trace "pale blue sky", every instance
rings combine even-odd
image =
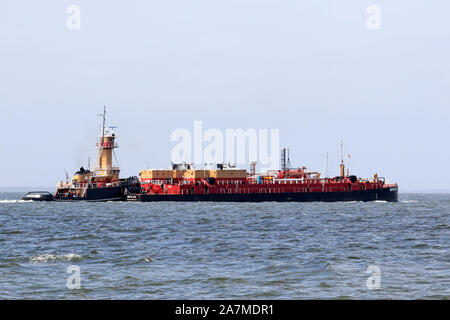
[[[450,190],[450,151],[448,147],[450,116],[450,20],[450,1],[385,0],[381,1],[249,0],[57,1],[19,1],[5,0],[0,3],[0,153],[0,186],[53,186],[64,177],[64,168],[71,173],[95,156],[96,116],[106,103],[113,124],[118,126],[120,148],[117,154],[124,176],[135,175],[149,163],[153,167],[166,167],[170,160],[171,132],[179,127],[193,130],[193,120],[202,120],[205,128],[279,128],[281,144],[291,147],[291,162],[317,170],[323,169],[326,152],[330,155],[330,174],[338,174],[339,139],[344,138],[346,153],[351,153],[350,170],[360,176],[369,177],[375,172],[399,183],[401,190]],[[368,30],[366,26],[366,8],[373,3],[382,9],[381,30]],[[81,7],[81,30],[69,31],[66,26],[66,9],[71,3]]]

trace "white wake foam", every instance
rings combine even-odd
[[[76,261],[81,260],[82,256],[77,254],[72,253],[61,255],[57,255],[45,253],[29,258],[30,262],[35,263],[42,263],[60,261]]]
[[[0,203],[26,203],[33,202],[32,200],[0,200]]]

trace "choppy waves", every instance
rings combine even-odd
[[[318,299],[325,298],[396,299],[449,298],[450,265],[448,257],[450,238],[450,195],[400,195],[400,203],[370,202],[323,203],[66,203],[30,203],[22,206],[23,200],[14,200],[10,194],[0,194],[0,202],[0,298],[37,299],[69,299],[73,298],[100,299]],[[74,292],[67,289],[68,266],[80,266],[82,290]],[[369,290],[366,286],[368,275],[366,271],[371,264],[381,268],[381,290]]]

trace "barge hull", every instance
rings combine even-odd
[[[387,187],[387,188],[341,192],[316,192],[294,193],[252,193],[230,194],[191,194],[187,195],[171,194],[134,194],[126,196],[128,201],[139,201],[143,202],[164,201],[174,201],[197,202],[201,201],[222,202],[315,202],[358,201],[379,201],[398,202],[398,188]]]

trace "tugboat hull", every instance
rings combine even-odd
[[[111,187],[109,188],[99,188],[87,189],[86,194],[84,197],[56,195],[55,201],[83,201],[96,202],[117,201],[124,200],[123,193],[121,187]]]
[[[379,189],[350,191],[344,192],[316,192],[282,193],[270,193],[224,194],[191,194],[187,195],[161,194],[135,194],[126,196],[128,201],[140,201],[144,202],[159,201],[182,201],[195,202],[200,201],[223,202],[312,202],[316,201],[321,202],[352,201],[378,201],[398,202],[398,188],[387,187]]]

